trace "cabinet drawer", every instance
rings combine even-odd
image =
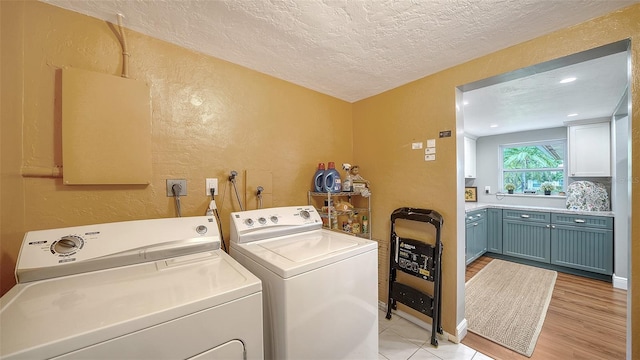
[[[515,210],[503,209],[503,219],[515,220],[531,222],[550,223],[551,214],[549,212],[527,211]]]
[[[560,225],[567,225],[583,227],[606,229],[613,230],[613,218],[609,217],[571,214],[553,213],[552,216],[552,223]]]
[[[474,211],[466,213],[466,222],[467,224],[473,222],[481,220],[486,218],[486,210],[476,210],[478,211]]]

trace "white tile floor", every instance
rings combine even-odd
[[[431,332],[422,328],[403,318],[394,314],[391,320],[385,319],[386,313],[379,310],[379,360],[437,360],[441,359],[446,360],[486,360],[491,358],[463,344],[455,344],[439,338],[439,345],[436,349],[430,343]]]

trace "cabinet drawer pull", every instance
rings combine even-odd
[[[582,219],[575,219],[574,222],[577,223],[585,223],[586,221]]]
[[[524,214],[519,215],[522,217],[520,218],[530,218],[530,215]]]

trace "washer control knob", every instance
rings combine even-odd
[[[263,217],[259,217],[261,218],[258,218],[258,222],[263,225],[266,224],[267,220]]]
[[[63,254],[68,254],[76,251],[79,247],[82,241],[82,239],[76,236],[72,235],[67,235],[69,236],[64,236],[53,245],[53,248],[56,253]]]
[[[250,218],[246,218],[248,219],[245,219],[244,223],[248,226],[252,226],[254,225],[254,221]]]
[[[278,217],[274,215],[275,216],[271,216],[270,219],[273,223],[278,223]]]
[[[310,214],[307,210],[304,210],[300,211],[300,213],[301,217],[305,219],[309,219],[310,218]]]
[[[208,230],[206,226],[204,225],[200,225],[196,227],[196,232],[201,235],[204,235]]]

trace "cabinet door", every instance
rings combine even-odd
[[[551,263],[557,265],[609,275],[613,274],[613,231],[609,230],[594,228],[584,228],[572,226],[560,225],[553,225],[551,232]]]
[[[468,137],[464,137],[464,174],[465,178],[476,178],[476,140]]]
[[[468,265],[472,261],[473,255],[473,250],[475,242],[475,233],[476,227],[471,223],[467,223],[465,231],[465,241],[466,245],[465,250],[465,264]]]
[[[503,222],[503,254],[516,257],[537,261],[548,263],[550,262],[550,226],[548,223],[532,222],[504,219]]]
[[[467,222],[466,227],[466,233],[465,238],[466,242],[465,261],[466,265],[474,261],[486,252],[487,243],[487,239],[486,218],[482,218],[479,220],[471,222]]]
[[[593,124],[573,125],[568,127],[569,160],[569,176],[576,177],[606,177],[611,176],[611,164],[610,123],[607,122]]]
[[[490,252],[502,254],[502,209],[487,209],[487,251]]]
[[[487,220],[488,219],[484,218],[473,224],[476,228],[476,234],[474,252],[473,258],[476,259],[483,255],[487,250]]]

